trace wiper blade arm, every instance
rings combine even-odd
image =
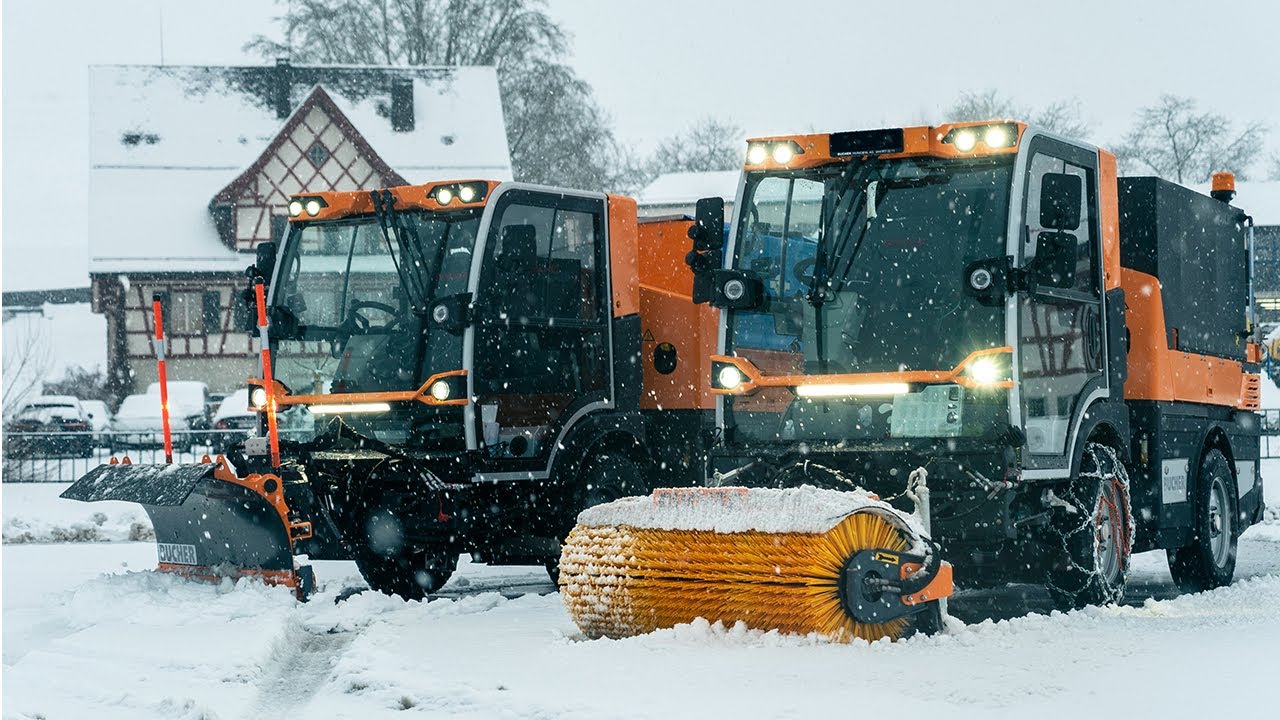
[[[393,208],[395,200],[394,195],[388,190],[375,190],[370,192],[375,215],[382,233],[392,263],[408,294],[412,310],[416,313],[426,312],[426,292],[421,286],[421,279],[416,273],[411,276],[396,259],[390,235],[390,224],[395,221],[397,244],[400,248],[401,254],[408,262],[414,262],[414,253],[410,251],[403,237],[404,231]]]

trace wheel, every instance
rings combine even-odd
[[[1056,606],[1062,610],[1076,609],[1086,605],[1116,603],[1122,600],[1129,567],[1134,525],[1131,510],[1128,474],[1113,448],[1097,443],[1088,443],[1085,448],[1078,477],[1073,480],[1064,498],[1072,507],[1054,518],[1049,536],[1054,545],[1046,584]]]
[[[923,609],[911,616],[909,628],[906,637],[918,634],[928,636],[944,632],[945,624],[940,600],[926,603]]]
[[[380,508],[368,513],[364,523],[366,542],[353,553],[357,566],[372,589],[382,593],[398,595],[407,600],[420,600],[443,587],[456,569],[459,554],[446,547],[423,548],[405,543],[401,523],[392,510]]]
[[[583,509],[629,496],[647,492],[643,476],[637,464],[622,454],[606,451],[594,456],[585,463],[578,476],[574,518]]]
[[[575,523],[577,515],[584,509],[629,496],[647,493],[643,474],[640,467],[625,455],[612,451],[603,451],[588,459],[580,469],[573,486],[570,516],[564,518],[559,536],[562,542]],[[551,580],[558,584],[559,570],[559,557],[544,559],[544,565]]]
[[[1233,578],[1236,561],[1238,536],[1236,483],[1227,460],[1221,451],[1213,449],[1205,454],[1200,466],[1195,489],[1192,541],[1186,546],[1166,551],[1173,580],[1183,592],[1197,592],[1227,585]]]

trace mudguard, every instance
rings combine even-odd
[[[153,465],[117,463],[96,467],[61,494],[63,498],[91,502],[109,500],[133,502],[142,505],[152,521],[157,540],[159,560],[158,570],[211,581],[227,577],[257,577],[266,582],[296,588],[301,596],[309,593],[314,583],[309,567],[295,567],[294,543],[312,537],[312,523],[295,519],[285,501],[281,478],[273,474],[250,474],[243,478],[236,475],[222,457],[196,464]]]

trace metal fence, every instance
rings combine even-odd
[[[165,459],[161,432],[55,432],[30,433],[4,432],[3,482],[73,482],[98,465],[106,463],[114,455],[128,455],[133,463],[163,463]],[[252,432],[245,430],[185,430],[172,432],[175,462],[198,462],[203,455],[216,455]]]
[[[115,432],[69,432],[35,433],[4,432],[4,453],[2,478],[4,482],[73,482],[98,465],[106,463],[114,455],[128,455],[133,463],[164,463],[164,456],[161,433]],[[205,455],[215,456],[253,432],[246,430],[186,430],[173,432],[174,462],[197,462]],[[1280,458],[1280,408],[1260,410],[1262,435],[1261,454],[1263,458]]]

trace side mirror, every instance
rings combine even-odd
[[[278,244],[274,241],[263,241],[256,246],[255,253],[255,266],[258,276],[262,277],[264,281],[269,284],[271,282],[275,267],[278,250]]]
[[[722,263],[721,249],[724,241],[724,200],[718,197],[698,199],[696,206],[695,221],[688,231],[688,235],[693,242],[693,247],[686,257],[686,262],[694,274],[693,291],[693,303],[709,303],[715,295],[715,286],[711,278],[712,271],[718,269]]]
[[[1079,228],[1081,221],[1081,209],[1083,190],[1082,178],[1078,175],[1055,173],[1048,173],[1043,176],[1040,197],[1040,211],[1039,224],[1044,228],[1063,231],[1072,231]]]
[[[454,335],[461,335],[470,323],[471,319],[471,293],[464,292],[445,297],[435,302],[430,308],[428,320],[431,327],[441,328]]]
[[[1036,254],[1027,270],[1032,291],[1039,287],[1066,289],[1075,286],[1075,273],[1077,262],[1077,239],[1074,234],[1063,232],[1041,232],[1037,240]]]
[[[964,267],[962,282],[966,294],[974,297],[981,305],[994,306],[1002,305],[1010,291],[1016,290],[1016,282],[1011,282],[1012,274],[1012,256],[987,258],[969,263]]]
[[[696,205],[695,222],[688,232],[689,237],[694,240],[694,250],[699,252],[720,250],[723,246],[724,232],[724,202],[722,198],[716,197],[698,199]]]

